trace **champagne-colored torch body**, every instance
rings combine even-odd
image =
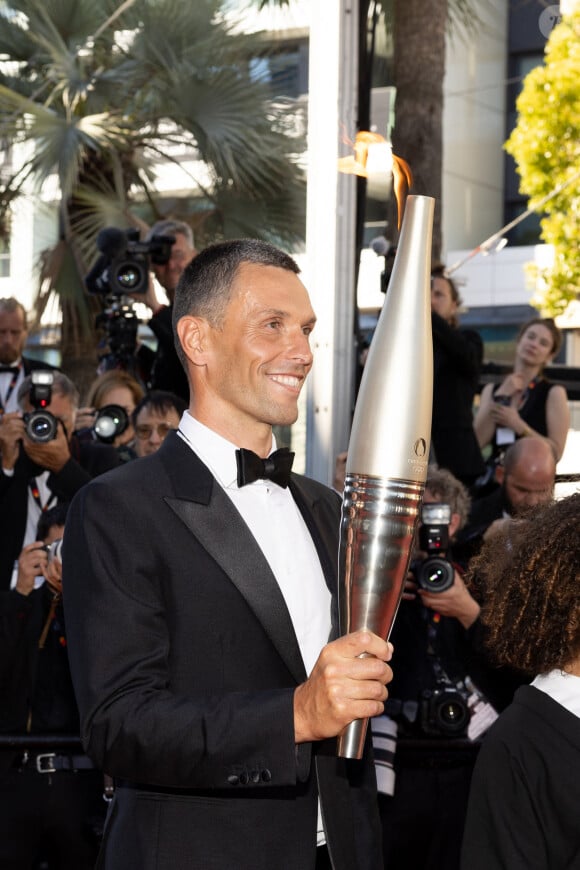
[[[370,348],[356,404],[347,457],[339,552],[341,634],[366,628],[385,638],[390,633],[402,594],[426,479],[430,440],[433,382],[433,359],[430,298],[431,248],[434,199],[422,196],[408,196],[395,262],[386,297]],[[361,758],[368,720],[356,720],[348,726],[338,740],[338,755],[348,758]]]

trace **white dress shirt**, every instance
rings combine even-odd
[[[243,518],[261,549],[277,581],[289,611],[307,674],[310,674],[321,650],[328,640],[331,627],[331,595],[326,584],[316,549],[304,520],[288,488],[283,488],[269,480],[259,480],[238,489],[237,482],[236,446],[196,420],[186,410],[181,420],[178,433],[209,469]],[[317,846],[323,845],[325,841],[320,805],[318,801]],[[271,452],[277,448],[273,435]]]

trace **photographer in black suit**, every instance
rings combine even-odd
[[[458,313],[462,301],[454,281],[446,275],[443,265],[433,267],[431,283],[431,299],[434,357],[434,381],[432,427],[432,444],[437,464],[441,467],[449,469],[460,481],[470,488],[484,471],[485,467],[473,427],[473,403],[479,380],[479,375],[483,358],[483,343],[478,333],[473,330],[459,328]]]
[[[18,410],[18,390],[25,377],[35,370],[55,370],[49,364],[29,358],[23,355],[28,334],[26,310],[22,304],[13,297],[0,299],[0,415]]]
[[[3,530],[0,548],[0,589],[6,589],[10,586],[14,568],[22,547],[34,540],[37,524],[42,512],[62,501],[69,501],[79,489],[93,477],[118,465],[120,460],[114,448],[100,444],[79,442],[74,433],[79,397],[78,390],[69,378],[59,372],[47,372],[48,380],[52,379],[52,384],[43,384],[50,389],[43,400],[42,413],[53,417],[53,437],[40,441],[27,426],[23,414],[34,412],[34,399],[33,375],[26,376],[17,393],[20,411],[3,414],[0,423],[0,526]],[[44,421],[38,431],[45,437]]]
[[[59,556],[59,547],[64,529],[67,507],[63,504],[42,513],[33,542],[24,547],[20,554],[15,589],[0,592],[0,733],[34,737],[47,742],[49,736],[57,738],[38,747],[4,748],[0,758],[0,866],[5,870],[28,870],[49,859],[51,870],[93,870],[98,850],[98,836],[104,822],[103,777],[78,746],[58,746],[55,740],[79,736],[78,713],[70,676],[62,602],[62,568]]]

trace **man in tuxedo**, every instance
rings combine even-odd
[[[27,321],[26,312],[22,304],[12,297],[0,298],[0,414],[18,411],[18,402],[17,398],[18,390],[25,377],[35,370],[41,369],[54,370],[49,364],[22,356],[27,338]]]
[[[292,424],[297,416],[297,400],[313,361],[309,338],[316,319],[294,260],[269,244],[245,239],[209,246],[185,270],[177,290],[173,312],[178,352],[188,374],[192,396],[177,433],[170,432],[155,453],[91,483],[73,502],[65,535],[63,577],[71,670],[80,710],[82,741],[95,763],[116,779],[117,786],[106,824],[99,867],[109,870],[316,870],[379,870],[382,866],[375,777],[368,742],[362,762],[336,758],[336,737],[354,718],[375,716],[384,709],[391,645],[367,631],[337,638],[337,563],[340,498],[329,488],[290,472],[292,453],[277,450],[271,426]]]
[[[42,512],[58,503],[70,501],[77,491],[94,476],[117,466],[119,459],[115,449],[109,446],[78,441],[74,433],[79,394],[75,385],[64,374],[54,371],[52,393],[46,409],[56,420],[55,437],[43,443],[32,439],[28,433],[22,413],[34,410],[29,400],[32,376],[27,376],[19,387],[17,395],[20,410],[3,414],[0,421],[0,526],[2,533],[0,540],[0,590],[10,588],[14,569],[22,548],[36,539],[36,527]]]

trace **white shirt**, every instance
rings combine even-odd
[[[304,520],[288,488],[283,488],[269,480],[258,480],[241,488],[237,486],[236,446],[196,420],[186,410],[182,417],[178,432],[209,469],[245,521],[262,551],[277,581],[289,611],[307,674],[310,674],[321,650],[328,640],[331,627],[331,595],[326,584],[316,549]],[[325,839],[320,804],[318,800],[317,846],[324,845]],[[276,449],[275,439],[272,435],[272,450]]]
[[[242,516],[260,547],[277,581],[287,606],[295,631],[307,674],[311,672],[321,650],[328,640],[331,627],[331,596],[325,581],[316,549],[304,520],[288,488],[283,488],[269,480],[258,480],[241,488],[237,486],[236,446],[197,421],[186,411],[181,420],[178,432],[210,470]]]
[[[574,715],[580,718],[580,677],[575,675],[564,672],[559,669],[555,669],[547,673],[536,676],[531,685],[550,696],[550,697]]]

